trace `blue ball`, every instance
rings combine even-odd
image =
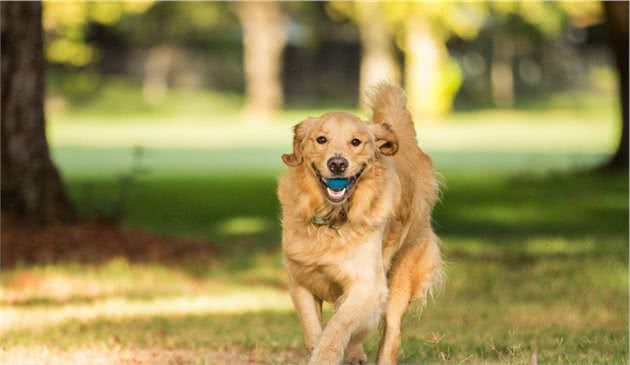
[[[349,185],[350,181],[349,179],[345,178],[339,178],[335,179],[327,179],[326,183],[329,188],[336,189],[342,189]]]

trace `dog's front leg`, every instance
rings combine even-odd
[[[290,284],[290,294],[299,317],[303,329],[304,343],[309,352],[314,349],[316,343],[322,332],[321,318],[322,304],[321,300],[315,298],[310,291],[300,285]]]
[[[344,352],[352,334],[357,330],[371,323],[376,324],[386,301],[387,293],[384,276],[376,283],[372,282],[366,283],[358,283],[352,286],[339,308],[331,318],[324,330],[313,352],[309,365],[334,365],[339,364],[343,361]]]

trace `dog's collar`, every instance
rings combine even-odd
[[[315,225],[316,226],[321,227],[325,226],[336,231],[340,229],[342,225],[347,221],[344,217],[341,221],[335,221],[330,218],[332,217],[326,216],[322,216],[314,215],[311,219],[311,223]]]
[[[328,212],[317,212],[321,214],[316,214],[311,217],[311,223],[319,227],[326,226],[332,229],[337,230],[341,228],[341,226],[347,222],[347,214],[346,207],[342,207],[338,209],[334,209],[329,207]]]
[[[312,223],[315,225],[320,226],[328,225],[329,221],[329,218],[315,215],[315,216],[312,217],[311,222]]]

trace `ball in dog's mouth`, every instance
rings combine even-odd
[[[355,184],[364,172],[366,165],[362,166],[359,172],[352,176],[348,177],[324,178],[320,173],[315,164],[312,164],[313,171],[324,189],[328,199],[332,203],[342,203],[351,193]]]
[[[325,179],[326,190],[329,199],[333,202],[341,202],[345,198],[348,188],[351,183],[351,179],[345,178],[337,178],[333,179]]]

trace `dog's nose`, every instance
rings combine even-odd
[[[334,174],[338,175],[344,173],[348,166],[348,160],[342,157],[331,157],[327,162],[327,166],[330,171]]]

